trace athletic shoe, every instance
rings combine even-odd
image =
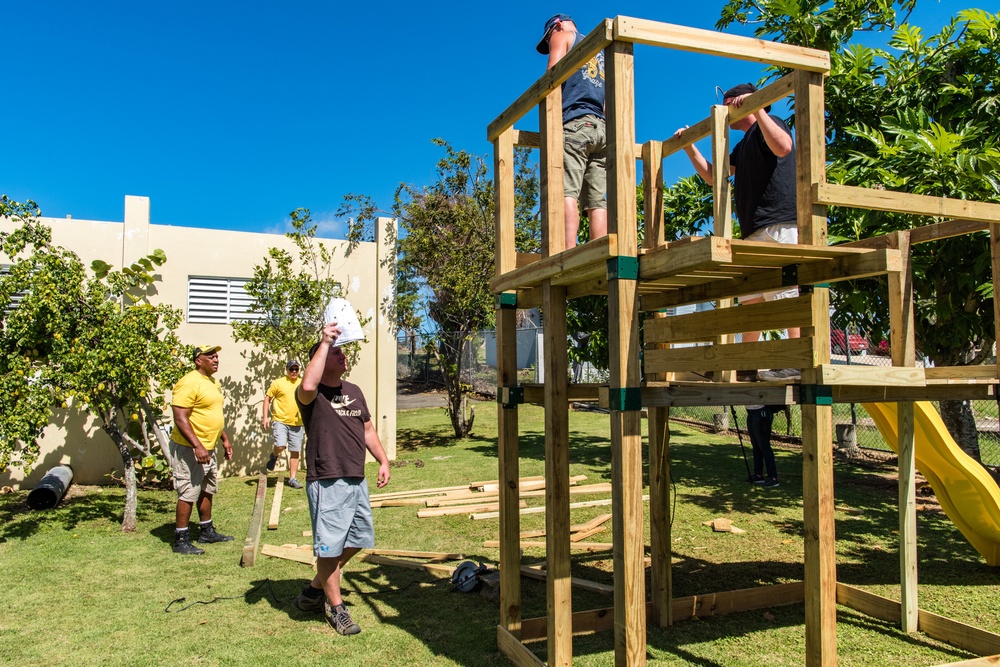
[[[235,537],[222,534],[215,530],[214,524],[207,527],[202,529],[198,539],[198,543],[216,543],[232,541]]]
[[[754,474],[750,476],[748,481],[753,484],[765,484],[766,477],[762,474]]]
[[[763,370],[758,373],[759,380],[764,381],[776,381],[797,380],[801,380],[801,371],[798,369],[786,368],[784,369],[779,369]]]
[[[269,471],[274,471],[276,464],[277,459],[274,453],[272,453],[269,458],[266,464],[266,469]]]
[[[203,549],[197,547],[190,542],[189,531],[185,531],[182,533],[175,533],[175,539],[172,546],[173,552],[185,555],[200,555],[205,553]]]
[[[346,605],[342,604],[336,607],[331,606],[328,601],[324,601],[324,614],[327,621],[340,635],[352,635],[360,633],[361,629],[359,625],[353,621]]]
[[[292,488],[296,489],[300,489],[304,486],[295,478],[291,476],[288,480],[286,485]]]
[[[295,600],[295,604],[296,608],[302,611],[318,613],[323,613],[326,600],[325,595],[322,594],[314,598],[305,594],[308,587],[299,593]]]
[[[778,487],[779,483],[777,479],[773,477],[766,479],[763,483],[763,487],[769,488]]]

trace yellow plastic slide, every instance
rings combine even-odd
[[[916,467],[928,481],[946,514],[990,566],[1000,566],[1000,489],[980,464],[959,448],[930,402],[916,402],[914,412],[915,448]],[[896,403],[871,403],[862,405],[872,417],[887,443],[897,452],[898,422]]]

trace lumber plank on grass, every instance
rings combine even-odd
[[[473,482],[464,487],[470,490],[485,489],[485,487],[495,487],[499,485],[499,480],[495,479],[493,480]],[[545,478],[543,474],[538,476],[519,477],[519,484],[522,484],[526,482],[543,481]]]
[[[568,506],[572,509],[585,507],[602,506],[612,505],[612,499],[603,499],[601,500],[587,501],[572,503]],[[480,520],[496,518],[499,516],[499,512],[483,512],[470,515],[472,520]],[[532,507],[519,510],[521,515],[528,514],[541,513],[545,513],[545,506],[539,507]],[[642,497],[642,501],[648,501],[649,495],[645,493]]]
[[[596,526],[596,527],[583,531],[573,532],[570,537],[571,542],[579,542],[598,533],[602,532],[606,530],[606,526]]]
[[[471,512],[499,511],[499,501],[473,505],[468,505],[444,507],[437,507],[418,510],[417,514],[418,518],[425,518],[441,516],[465,514]],[[519,507],[526,508],[528,503],[522,500],[519,503]]]
[[[972,659],[949,663],[943,663],[934,667],[995,667],[1000,664],[1000,655],[993,655],[991,656],[985,656]]]
[[[458,553],[405,550],[375,549],[365,549],[364,553],[383,556],[393,557],[420,558],[434,560],[462,560],[465,555]]]
[[[358,556],[361,561],[377,564],[395,566],[411,569],[422,570],[436,576],[451,576],[457,568],[453,566],[418,562],[378,555],[376,554],[363,553]]]
[[[266,474],[259,474],[258,479],[258,486],[253,509],[242,553],[241,562],[241,567],[254,567],[256,555],[260,539],[267,485],[267,478]]]
[[[593,551],[599,551],[610,550],[614,547],[612,543],[579,541],[570,543],[570,549]],[[547,545],[546,541],[528,540],[520,540],[520,548],[525,549],[532,548],[545,549]],[[487,540],[482,543],[485,548],[499,548],[500,544],[499,540]]]
[[[282,500],[284,484],[284,478],[279,478],[276,483],[268,525],[268,530],[274,530],[278,528],[280,517],[281,504]]]
[[[571,577],[571,586],[577,588],[591,591],[606,595],[613,595],[614,591],[614,587],[610,585],[575,577]],[[544,581],[547,577],[546,570],[537,565],[521,565],[521,575],[531,578]]]
[[[517,667],[546,667],[545,664],[526,647],[522,644],[520,640],[502,626],[498,624],[497,629],[497,644],[502,653]]]
[[[311,552],[305,551],[296,547],[286,547],[264,544],[261,548],[261,554],[272,557],[285,559],[309,565],[315,565],[316,561],[316,557]]]

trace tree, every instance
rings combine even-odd
[[[1000,201],[1000,152],[1000,128],[994,120],[1000,107],[1000,63],[996,56],[1000,16],[980,10],[962,11],[937,33],[925,37],[921,29],[904,22],[917,0],[853,0],[758,4],[750,0],[730,0],[717,26],[722,29],[734,22],[755,24],[757,37],[772,37],[788,43],[831,50],[831,72],[826,85],[828,179],[846,184],[981,201]],[[917,348],[939,365],[980,364],[990,353],[994,342],[993,295],[988,248],[983,235],[970,235],[913,248]],[[885,308],[886,288],[884,279],[875,287],[870,280],[843,286],[831,294],[836,323],[843,327],[849,318],[883,337],[888,328]],[[926,224],[925,218],[849,209],[830,209],[829,235],[841,239],[857,239]],[[979,460],[978,435],[969,401],[941,401],[942,418],[963,449]],[[887,50],[849,42],[857,30],[893,30]],[[897,11],[907,12],[900,21]]]
[[[157,425],[166,407],[162,392],[182,375],[188,350],[175,334],[182,312],[165,304],[151,305],[147,298],[158,278],[153,271],[167,260],[161,249],[116,272],[101,260],[93,262],[90,274],[75,253],[51,243],[51,230],[37,220],[41,212],[33,202],[22,204],[0,197],[0,216],[12,218],[19,226],[11,233],[0,233],[0,251],[13,262],[8,272],[0,276],[0,311],[4,312],[0,332],[0,468],[14,465],[30,471],[39,454],[39,441],[57,409],[79,409],[92,415],[112,440],[122,460],[126,497],[121,530],[135,531],[137,499],[136,467],[164,473],[170,468],[160,457],[167,456],[166,433]]]
[[[334,251],[316,238],[317,225],[313,223],[309,209],[299,208],[289,214],[293,231],[286,233],[297,249],[297,259],[286,249],[271,247],[263,263],[255,266],[252,279],[246,283],[245,289],[253,301],[249,311],[261,315],[260,319],[240,321],[231,324],[236,341],[247,341],[259,347],[264,354],[277,361],[295,358],[306,358],[310,348],[319,338],[326,306],[331,298],[344,295],[341,286],[332,273]],[[361,343],[351,343],[346,346],[351,363],[355,363]]]
[[[446,154],[437,164],[438,181],[426,187],[403,183],[398,187],[394,198],[393,213],[401,226],[397,244],[397,277],[402,276],[409,286],[404,293],[425,300],[427,315],[438,326],[433,335],[433,352],[442,372],[448,397],[448,410],[455,435],[462,438],[470,433],[474,422],[474,411],[466,416],[463,404],[464,390],[460,375],[462,352],[479,330],[494,326],[494,300],[488,284],[494,273],[494,187],[484,158],[453,147],[441,138],[432,142],[443,148]],[[518,149],[515,160],[515,215],[518,251],[528,251],[539,242],[537,219],[533,216],[534,203],[537,199],[538,181],[524,152]],[[397,323],[401,313],[397,296]],[[363,223],[363,215],[358,215],[358,225]]]

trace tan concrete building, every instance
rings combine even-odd
[[[168,261],[157,270],[161,277],[154,299],[182,309],[185,317],[177,333],[184,342],[194,345],[205,343],[221,345],[219,378],[226,394],[226,427],[234,446],[234,460],[220,463],[223,475],[242,475],[262,470],[271,448],[270,434],[261,429],[260,418],[264,393],[271,380],[284,374],[284,364],[263,363],[249,344],[234,342],[230,323],[244,315],[248,302],[243,286],[271,247],[286,248],[296,256],[293,244],[283,235],[155,225],[150,224],[150,199],[126,195],[124,222],[111,222],[46,218],[41,220],[52,229],[53,243],[75,251],[87,266],[97,258],[121,268],[159,248],[165,252]],[[347,241],[321,239],[334,253],[333,274],[338,277],[351,304],[369,321],[365,326],[367,342],[363,344],[358,364],[347,377],[363,389],[377,430],[391,460],[396,456],[395,324],[384,308],[394,289],[394,277],[385,260],[395,249],[385,234],[386,219],[376,223],[376,242],[361,244],[346,256]],[[71,408],[65,414],[57,411],[42,440],[40,456],[30,476],[14,468],[0,474],[0,485],[31,486],[53,465],[68,463],[74,468],[74,482],[84,484],[108,484],[110,471],[121,474],[121,459],[111,440],[93,420]],[[15,227],[10,220],[0,219],[0,230],[9,231]],[[0,257],[2,265],[10,260]]]

